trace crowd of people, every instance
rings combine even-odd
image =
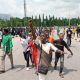
[[[57,68],[57,64],[60,57],[60,66],[59,75],[62,79],[64,77],[62,71],[63,73],[64,63],[64,55],[67,54],[64,49],[64,47],[68,50],[70,54],[68,55],[73,56],[73,53],[70,48],[71,44],[71,40],[73,35],[74,37],[76,33],[78,34],[77,37],[79,37],[79,28],[75,29],[77,28],[68,28],[67,31],[64,27],[63,31],[58,30],[60,29],[52,28],[34,28],[32,22],[32,20],[29,20],[29,25],[28,30],[21,28],[23,29],[19,29],[17,30],[13,29],[12,31],[8,29],[6,29],[0,30],[0,73],[4,73],[5,71],[5,59],[6,55],[8,55],[10,59],[11,65],[11,69],[15,68],[15,66],[13,62],[12,48],[13,48],[12,36],[13,34],[13,37],[16,32],[14,31],[17,31],[18,36],[19,34],[21,44],[23,48],[23,53],[24,59],[26,62],[26,70],[29,70],[30,69],[30,61],[32,65],[31,67],[34,68],[35,68],[35,73],[38,75],[39,79],[40,80],[46,80],[46,77],[49,70],[49,67],[53,66],[51,64],[52,60],[52,56],[55,55],[54,66],[55,71]],[[64,36],[66,36],[67,42],[64,40]],[[54,36],[57,35],[57,38]]]

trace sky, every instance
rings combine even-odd
[[[56,17],[65,17],[69,18],[76,17],[80,16],[80,0],[26,0],[26,4],[27,10],[26,8],[27,13],[28,14],[26,15],[31,17],[33,14],[33,16],[37,15],[38,17],[39,13],[42,17],[43,13],[44,13],[45,16],[51,15],[52,17],[54,15]],[[24,16],[24,5],[23,7],[24,3],[24,0],[0,0],[0,15],[1,13],[4,14],[10,14],[11,16],[23,18]]]

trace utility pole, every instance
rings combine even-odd
[[[24,25],[25,27],[26,15],[26,0],[24,0]]]
[[[70,26],[71,21],[69,17],[69,28]]]
[[[69,8],[69,10],[69,28],[71,25],[71,18],[70,13],[71,15],[70,10]]]

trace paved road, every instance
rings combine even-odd
[[[35,73],[35,69],[30,69],[30,71],[26,71],[25,66],[25,61],[23,57],[22,50],[22,48],[20,44],[20,38],[14,38],[13,41],[14,45],[13,49],[13,53],[14,61],[15,69],[11,70],[10,68],[10,64],[9,59],[10,58],[6,57],[6,63],[5,61],[6,67],[6,73],[2,74],[0,74],[0,80],[38,80],[36,75],[33,73]],[[75,41],[74,39],[72,42],[71,50],[73,51],[74,55],[72,58],[68,59],[67,58],[68,55],[66,53],[65,58],[64,73],[63,71],[64,75],[64,78],[63,79],[58,76],[59,74],[59,63],[58,66],[58,70],[57,71],[53,70],[53,72],[49,71],[47,78],[47,80],[80,80],[80,43]],[[53,60],[52,64],[54,67],[54,57],[53,55]]]

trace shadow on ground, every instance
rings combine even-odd
[[[6,72],[11,71],[9,70],[13,70],[20,69],[18,70],[17,71],[17,72],[23,70],[25,67],[25,65],[15,65],[13,69],[9,68],[11,69],[6,70]]]
[[[64,74],[65,75],[66,75],[72,72],[77,72],[79,70],[75,69],[69,69],[65,67],[64,68],[63,72]],[[49,71],[53,72],[54,71],[54,67],[50,67],[49,70]],[[59,65],[56,70],[59,71],[60,69]]]

